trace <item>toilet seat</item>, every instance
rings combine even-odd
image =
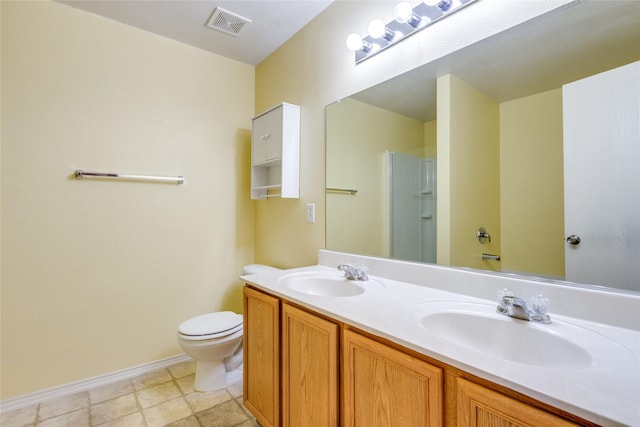
[[[202,340],[226,337],[242,330],[243,317],[236,313],[227,311],[221,312],[211,313],[195,317],[184,322],[178,327],[178,332],[183,339],[190,340]]]

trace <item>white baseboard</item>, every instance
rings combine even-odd
[[[33,405],[99,387],[123,380],[132,378],[185,361],[192,360],[185,353],[172,357],[128,368],[122,370],[99,376],[90,378],[67,384],[0,401],[0,414],[2,414]]]

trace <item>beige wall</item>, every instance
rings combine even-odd
[[[422,157],[429,158],[433,158],[437,157],[437,121],[435,120],[424,123],[424,152]]]
[[[393,151],[422,157],[424,149],[424,124],[416,120],[351,99],[345,99],[338,103],[331,104],[327,109],[327,135],[332,144],[327,144],[327,187],[357,189],[358,193],[354,196],[346,194],[327,193],[326,200],[327,233],[326,240],[327,246],[334,250],[385,257],[387,250],[386,224],[387,220],[385,187],[386,183],[385,151]]]
[[[243,265],[254,261],[254,211],[249,196],[250,119],[254,111],[254,68],[249,66],[53,2],[2,2],[2,334],[2,399],[181,354],[175,336],[178,324],[191,316],[220,309],[241,310],[241,283],[236,279]],[[185,185],[72,179],[74,168],[166,175],[185,175]]]
[[[482,261],[482,253],[500,254],[500,172],[499,103],[455,76],[447,75],[438,79],[438,99],[448,97],[447,108],[438,109],[438,220],[438,246],[445,238],[450,243],[442,250],[438,247],[438,263],[500,271],[500,264],[493,261]],[[492,237],[491,242],[479,243],[476,232],[483,226]],[[448,183],[449,200],[442,200],[442,182]]]
[[[324,107],[335,101],[454,51],[567,3],[567,0],[549,1],[526,0],[515,2],[501,2],[481,1],[403,41],[399,44],[355,66],[353,53],[345,48],[346,37],[352,32],[366,33],[367,23],[375,17],[388,21],[393,17],[394,1],[336,1],[317,18],[256,67],[256,113],[284,101],[301,105],[301,196],[299,200],[270,199],[256,203],[256,261],[286,267],[309,265],[317,262],[317,250],[324,247],[325,155]],[[317,206],[316,224],[307,223],[305,219],[305,205],[312,202]],[[443,196],[439,189],[439,202]]]
[[[563,182],[563,139],[562,89],[551,91],[500,104],[500,130],[501,158],[509,160],[501,162],[501,221],[502,235],[501,244],[503,257],[502,266],[504,271],[530,272],[564,279],[564,205]]]

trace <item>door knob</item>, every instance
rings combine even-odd
[[[567,243],[571,244],[572,245],[576,245],[580,244],[581,240],[579,236],[575,235],[571,235],[566,238]]]

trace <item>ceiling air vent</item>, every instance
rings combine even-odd
[[[212,15],[206,25],[207,27],[235,36],[239,34],[246,24],[251,23],[251,20],[216,6]]]

